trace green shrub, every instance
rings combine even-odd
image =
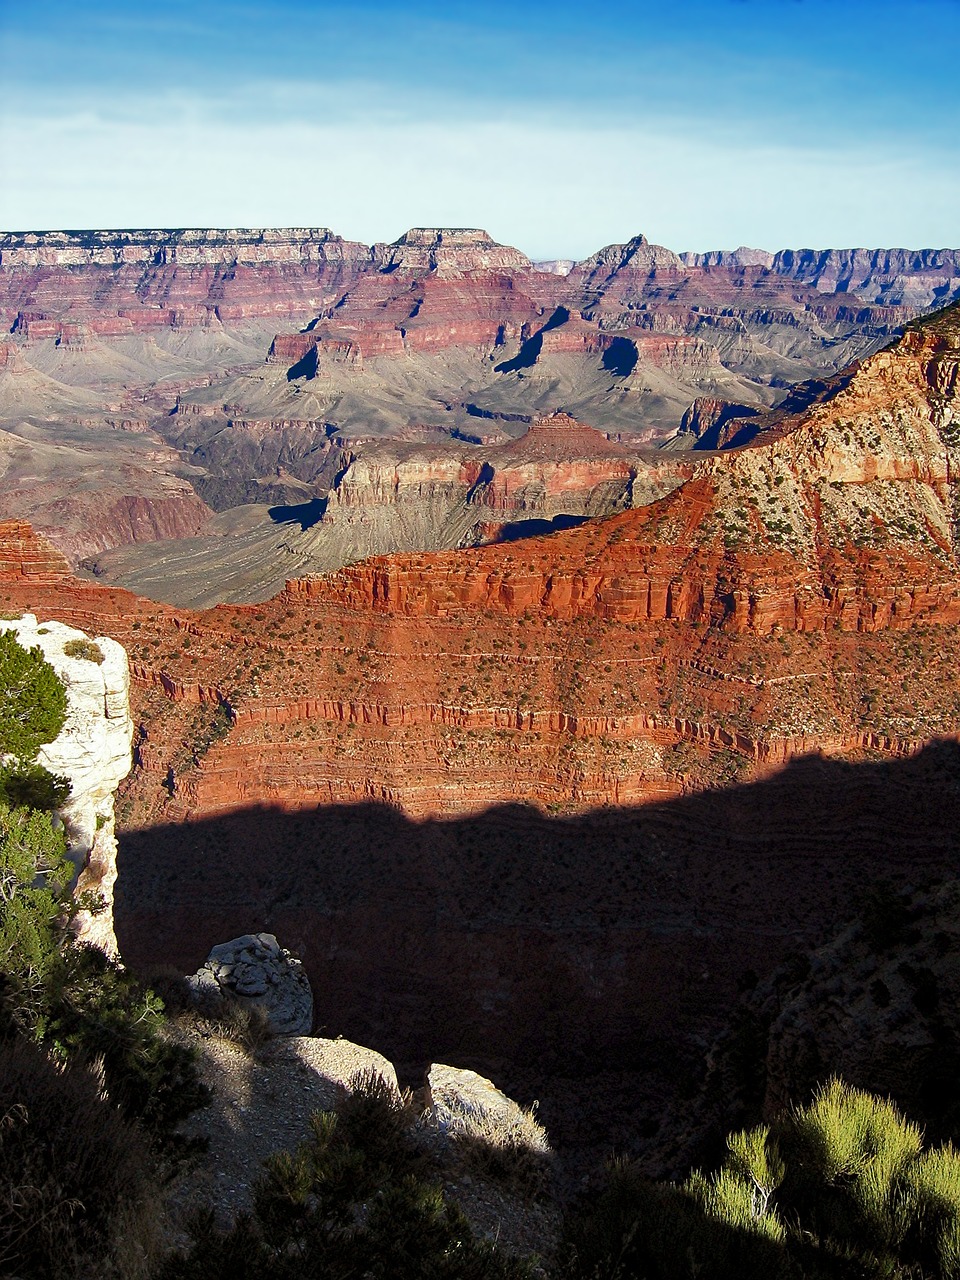
[[[711,1174],[695,1173],[680,1187],[647,1183],[631,1166],[614,1166],[602,1191],[568,1215],[562,1273],[576,1280],[668,1280],[707,1275],[713,1280],[766,1280],[811,1277],[841,1277],[845,1280],[955,1280],[960,1274],[960,1154],[950,1145],[923,1151],[921,1131],[902,1116],[893,1104],[832,1080],[818,1090],[810,1104],[789,1113],[771,1127],[762,1126],[730,1136],[723,1166]]]
[[[820,1089],[809,1106],[797,1110],[784,1126],[783,1140],[791,1167],[784,1198],[816,1231],[856,1248],[865,1244],[897,1251],[907,1231],[902,1180],[907,1169],[917,1160],[923,1147],[920,1129],[906,1121],[890,1102],[848,1087],[836,1078]]]
[[[75,638],[65,643],[63,651],[66,656],[94,662],[99,665],[104,662],[104,654],[98,645],[94,642],[84,638]]]
[[[371,1068],[357,1073],[352,1077],[349,1087],[342,1089],[336,1107],[337,1122],[336,1145],[361,1153],[374,1183],[380,1179],[411,1172],[421,1164],[420,1149],[413,1139],[412,1128],[415,1118],[409,1093],[400,1093],[378,1072]]]
[[[161,1147],[176,1150],[181,1147],[173,1132],[182,1120],[209,1101],[209,1090],[199,1079],[192,1050],[167,1036],[162,1001],[133,975],[95,947],[64,943],[47,984],[43,1037],[68,1059],[97,1060],[102,1064],[104,1085],[111,1100],[129,1118],[138,1120]]]
[[[68,779],[51,773],[41,765],[22,760],[13,760],[0,765],[0,801],[12,808],[24,808],[42,811],[52,811],[62,806],[69,797],[71,788]]]
[[[27,652],[0,634],[0,724],[4,749],[21,757],[0,765],[0,1274],[28,1280],[146,1279],[153,1269],[154,1211],[159,1178],[190,1145],[175,1134],[180,1121],[208,1099],[191,1053],[167,1034],[161,1000],[101,951],[76,943],[69,928],[78,907],[70,892],[74,868],[65,855],[65,840],[50,811],[67,797],[68,784],[29,761],[29,754],[58,733],[65,715],[65,692],[38,650]]]
[[[442,1191],[422,1176],[422,1160],[410,1135],[408,1103],[380,1078],[367,1075],[340,1099],[338,1113],[318,1113],[313,1117],[311,1137],[292,1152],[278,1155],[265,1162],[265,1175],[256,1188],[253,1214],[241,1216],[230,1229],[218,1228],[210,1211],[199,1214],[192,1224],[190,1248],[170,1256],[157,1280],[282,1280],[478,1280],[532,1280],[531,1265],[502,1254],[493,1243],[476,1239],[463,1213],[445,1201]]]
[[[64,893],[74,870],[65,857],[65,836],[53,827],[51,814],[21,808],[13,809],[0,802],[0,1032],[17,1030],[32,1036],[42,1035],[48,1008],[47,991],[52,973],[60,963],[59,942],[64,905]]]
[[[448,1135],[465,1164],[482,1176],[499,1183],[519,1195],[534,1196],[547,1189],[553,1172],[554,1158],[546,1133],[532,1110],[522,1110],[513,1122],[509,1122],[497,1115],[477,1110],[465,1111],[455,1117],[448,1129]]]
[[[914,1223],[917,1250],[926,1265],[944,1277],[960,1275],[960,1154],[950,1144],[925,1152],[908,1167],[904,1181],[915,1210]]]
[[[28,1280],[79,1280],[93,1275],[128,1280],[137,1273],[128,1263],[130,1253],[149,1254],[152,1245],[153,1205],[157,1191],[147,1144],[137,1127],[124,1120],[103,1096],[95,1074],[82,1066],[58,1066],[40,1049],[19,1039],[0,1043],[0,1274]]]
[[[56,738],[65,723],[67,705],[66,693],[52,666],[45,660],[39,646],[27,651],[18,644],[12,632],[2,631],[0,635],[0,753],[32,760],[41,745]]]
[[[800,1280],[800,1276],[768,1214],[766,1224],[757,1229],[750,1190],[744,1179],[728,1171],[713,1181],[694,1174],[683,1188],[651,1182],[628,1162],[618,1161],[610,1166],[600,1193],[592,1192],[567,1215],[559,1268],[560,1275],[571,1280],[674,1280]]]
[[[49,1047],[64,1060],[100,1061],[105,1088],[112,1102],[128,1117],[138,1119],[161,1146],[176,1145],[172,1134],[177,1124],[208,1097],[199,1080],[191,1052],[166,1036],[162,1002],[132,975],[96,948],[75,944],[67,926],[76,906],[68,890],[74,867],[65,857],[64,835],[53,828],[51,814],[0,805],[0,1035],[16,1034]]]

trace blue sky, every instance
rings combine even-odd
[[[960,0],[678,0],[590,3],[328,3],[318,0],[125,3],[0,0],[0,227],[327,225],[352,239],[393,239],[410,225],[478,225],[535,256],[578,256],[640,232],[675,249],[738,246],[960,245],[960,76]]]

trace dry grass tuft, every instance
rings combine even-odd
[[[536,1119],[534,1108],[519,1109],[512,1120],[476,1107],[460,1112],[449,1125],[447,1132],[465,1164],[481,1176],[497,1182],[521,1194],[531,1196],[538,1194],[546,1188],[552,1176],[554,1157],[545,1129]]]

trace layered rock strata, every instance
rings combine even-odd
[[[957,861],[956,743],[960,740],[958,564],[953,483],[960,329],[956,308],[912,327],[900,342],[860,363],[819,400],[758,430],[750,446],[699,458],[689,479],[653,504],[543,538],[433,555],[383,557],[318,578],[298,579],[266,603],[187,613],[50,571],[49,556],[15,524],[0,597],[123,639],[133,657],[137,768],[123,795],[125,879],[121,881],[121,941],[131,960],[197,966],[196,937],[231,937],[255,926],[289,940],[323,999],[320,1024],[381,1047],[406,1069],[436,1058],[456,1061],[544,1103],[544,1123],[563,1140],[590,1144],[581,1085],[588,1078],[607,1143],[642,1077],[651,1129],[746,972],[769,968],[799,946],[814,946],[837,912],[852,916],[871,878],[902,882],[942,874]]]
[[[370,258],[369,248],[344,240],[323,227],[290,229],[185,231],[156,230],[23,233],[0,236],[0,277],[4,318],[28,339],[62,337],[66,317],[81,319],[93,333],[116,336],[164,327],[184,327],[235,322],[261,316],[292,315],[319,305],[356,276]]]
[[[691,403],[713,401],[765,410],[795,382],[828,376],[850,360],[873,350],[918,310],[955,292],[953,251],[846,251],[692,256],[676,254],[641,237],[602,250],[566,271],[540,270],[521,253],[478,229],[413,228],[391,244],[360,245],[322,228],[14,233],[0,237],[0,308],[10,332],[0,347],[0,499],[4,515],[30,517],[76,565],[114,547],[177,540],[188,557],[214,510],[323,501],[351,460],[368,460],[382,440],[430,445],[441,468],[451,456],[450,440],[504,445],[528,422],[562,408],[632,448],[672,441],[677,448],[742,442],[734,421],[709,425]],[[350,543],[350,554],[436,548],[449,540],[419,537],[417,518]],[[256,550],[215,534],[217,568],[236,553],[235,573],[264,595],[275,587],[249,570]],[[304,556],[301,571],[322,571],[332,564]],[[269,549],[276,566],[288,554],[285,546]]]
[[[344,448],[337,451],[342,464],[325,498],[274,509],[275,521],[263,519],[226,536],[217,531],[227,518],[211,522],[205,537],[179,546],[165,543],[119,550],[96,558],[95,572],[134,590],[180,604],[207,604],[212,598],[241,604],[281,589],[294,564],[299,573],[324,571],[399,547],[430,551],[514,540],[646,503],[675,487],[693,472],[685,455],[651,456],[648,451],[618,443],[563,413],[535,418],[522,437],[504,444],[479,446],[452,441],[442,450],[430,445],[378,443],[358,453]]]
[[[849,292],[867,301],[929,309],[954,297],[960,280],[960,252],[954,249],[870,249],[782,250],[776,253],[742,247],[736,250],[680,255],[684,265],[700,267],[716,266],[734,269],[760,267],[814,286],[822,292]]]
[[[321,578],[291,579],[283,593],[260,607],[220,608],[186,621],[173,611],[65,581],[56,593],[80,623],[103,608],[134,651],[137,684],[199,707],[222,707],[227,732],[175,764],[171,780],[159,765],[154,804],[195,815],[262,799],[301,804],[380,797],[416,813],[448,811],[536,793],[550,803],[630,802],[682,787],[663,753],[682,741],[706,753],[730,750],[764,768],[810,749],[911,751],[928,736],[955,728],[948,690],[923,689],[910,713],[854,653],[872,634],[878,662],[912,629],[935,628],[944,653],[960,614],[960,585],[955,548],[953,436],[958,342],[955,311],[910,330],[898,345],[871,358],[810,409],[759,432],[750,448],[704,458],[673,492],[645,507],[539,539],[471,551],[366,561]],[[519,505],[549,463],[563,480],[564,457],[539,457],[539,442],[577,429],[547,422],[507,449],[518,465],[490,476],[483,502],[497,518]],[[518,772],[508,764],[516,737],[531,744],[531,772]],[[155,759],[149,737],[163,730],[147,728],[140,758]],[[616,447],[603,443],[614,471],[623,465]],[[22,598],[29,578],[7,587]]]

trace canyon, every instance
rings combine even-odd
[[[547,1129],[573,1148],[650,1145],[667,1101],[695,1086],[696,1064],[747,970],[761,974],[857,912],[871,880],[911,886],[949,873],[956,861],[960,696],[956,688],[960,586],[957,509],[960,306],[906,324],[902,336],[830,378],[798,408],[753,415],[722,450],[661,451],[650,480],[629,448],[567,417],[543,416],[509,442],[476,445],[489,468],[470,514],[487,545],[376,556],[317,575],[296,573],[267,601],[190,610],[78,577],[67,558],[21,519],[0,524],[0,602],[116,639],[130,652],[136,767],[121,791],[117,936],[130,963],[198,967],[206,940],[265,929],[301,955],[317,997],[319,1029],[380,1047],[411,1079],[432,1055],[483,1070],[523,1102],[539,1096]],[[515,518],[554,519],[572,460],[582,524],[495,542]],[[348,524],[356,508],[348,482],[323,511]],[[382,478],[367,472],[363,505],[383,492]],[[624,485],[662,484],[633,506]],[[614,515],[588,509],[603,488]],[[573,1103],[590,1087],[590,1116]],[[452,468],[433,475],[439,493]]]
[[[956,250],[745,250],[681,255],[638,236],[577,262],[536,263],[478,229],[413,228],[390,244],[362,245],[322,228],[4,233],[0,245],[0,503],[5,517],[28,519],[78,566],[140,593],[194,607],[267,598],[289,577],[327,571],[371,554],[467,547],[642,505],[690,475],[685,455],[729,445],[742,422],[762,425],[767,410],[789,406],[795,384],[821,385],[892,338],[912,318],[960,294],[960,261]],[[510,452],[528,430],[560,416],[580,424],[584,458],[571,459],[574,428],[558,445],[557,464],[533,479]],[[486,520],[480,508],[500,503],[501,483],[524,496]],[[625,474],[611,481],[612,457],[602,438],[619,449]]]

